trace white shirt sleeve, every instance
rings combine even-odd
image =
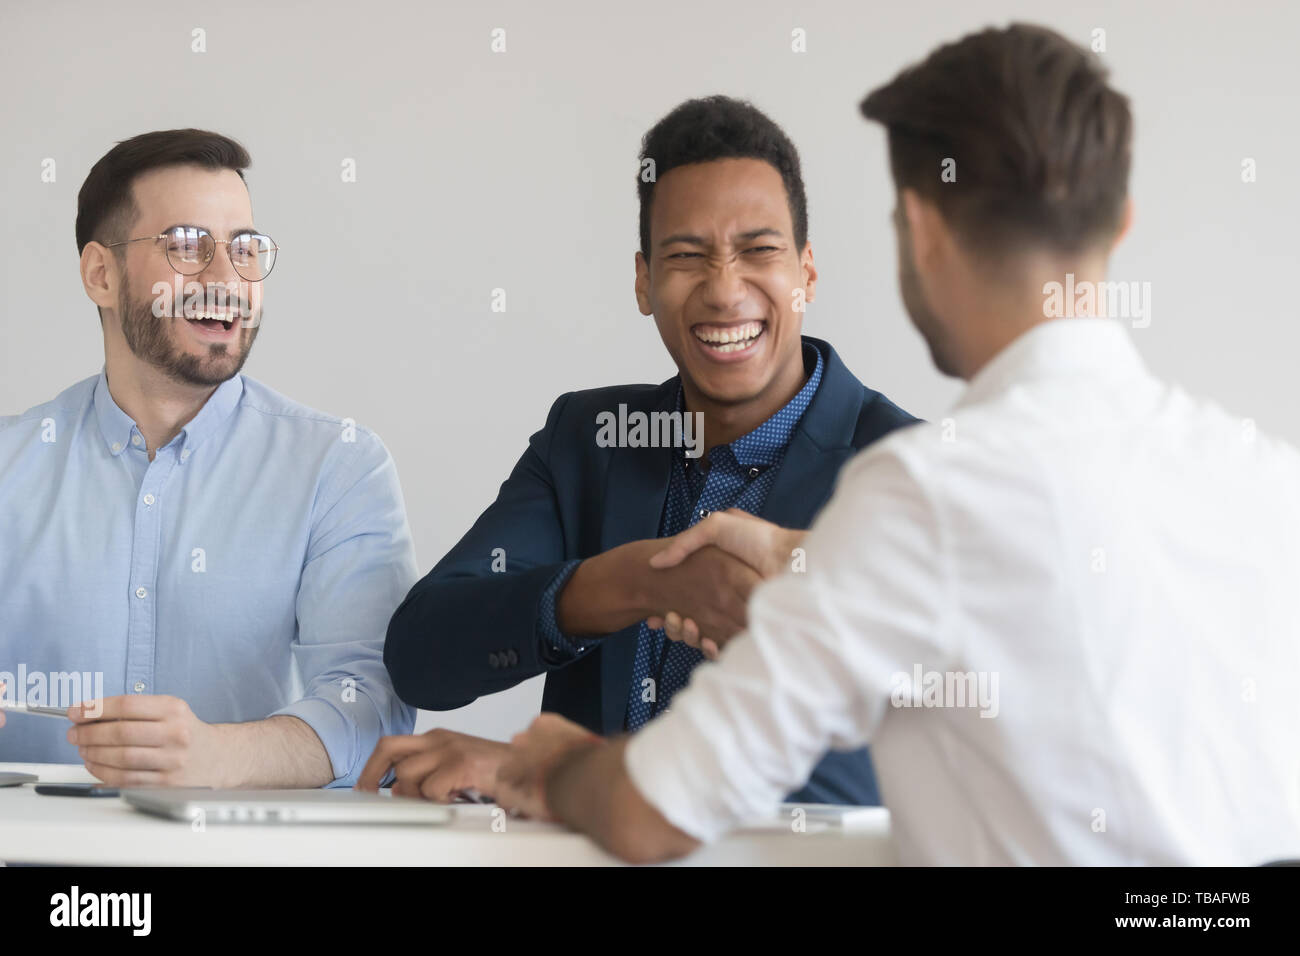
[[[887,712],[894,675],[911,672],[915,664],[942,669],[948,654],[944,646],[951,577],[945,572],[944,535],[931,500],[891,439],[862,453],[842,470],[837,490],[805,538],[806,571],[794,570],[762,584],[750,599],[747,631],[727,644],[719,661],[698,665],[688,686],[674,697],[671,708],[629,741],[624,764],[637,790],[675,826],[701,841],[710,841],[738,823],[772,812],[785,794],[801,786],[826,750],[856,748],[869,741]]]

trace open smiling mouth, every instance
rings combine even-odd
[[[766,323],[760,320],[725,326],[708,324],[693,326],[692,332],[697,340],[710,351],[720,354],[729,354],[746,351],[753,348],[765,331]]]
[[[193,316],[186,316],[186,321],[199,326],[210,331],[219,332],[227,332],[231,330],[237,320],[237,316],[227,312],[215,311],[207,311]]]

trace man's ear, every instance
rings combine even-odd
[[[812,303],[815,299],[815,289],[818,276],[818,271],[815,265],[812,247],[810,242],[806,241],[801,257],[801,265],[804,279],[805,295],[805,302]]]
[[[639,310],[642,315],[648,316],[653,314],[649,296],[649,266],[639,249],[635,256],[635,284],[634,288]]]
[[[903,232],[899,240],[911,242],[911,262],[918,264],[929,261],[939,248],[944,230],[942,218],[934,204],[923,198],[913,188],[902,189],[899,196],[900,212],[903,218]]]
[[[84,289],[88,297],[101,309],[117,307],[118,298],[118,270],[113,252],[102,244],[91,240],[83,249],[80,260],[80,271]]]
[[[1126,197],[1121,214],[1120,226],[1111,242],[1109,252],[1112,252],[1127,235],[1131,228],[1134,220],[1135,209],[1132,197]]]

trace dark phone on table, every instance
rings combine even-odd
[[[38,794],[60,796],[103,797],[116,797],[120,796],[118,788],[106,786],[100,783],[53,783],[43,784],[37,783],[34,789]]]

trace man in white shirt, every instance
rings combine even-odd
[[[901,862],[912,864],[1254,864],[1300,854],[1300,601],[1300,454],[1238,418],[1154,379],[1138,357],[1127,324],[1095,300],[1110,251],[1132,217],[1127,190],[1131,122],[1128,107],[1090,56],[1049,30],[1017,25],[948,44],[862,102],[863,114],[886,125],[899,199],[896,218],[903,299],[940,369],[970,382],[949,418],[901,430],[860,455],[842,472],[835,495],[805,537],[740,514],[717,515],[678,536],[654,563],[668,566],[698,547],[723,547],[769,577],[750,599],[747,630],[724,645],[718,664],[701,666],[669,711],[633,737],[605,744],[547,714],[518,738],[495,794],[505,804],[579,828],[625,859],[645,861],[675,857],[774,807],[826,749],[871,745]],[[668,622],[674,636],[700,646],[714,637],[679,619]],[[1077,291],[1072,318],[1058,318],[1061,287]],[[940,178],[946,161],[955,159],[955,177]]]

